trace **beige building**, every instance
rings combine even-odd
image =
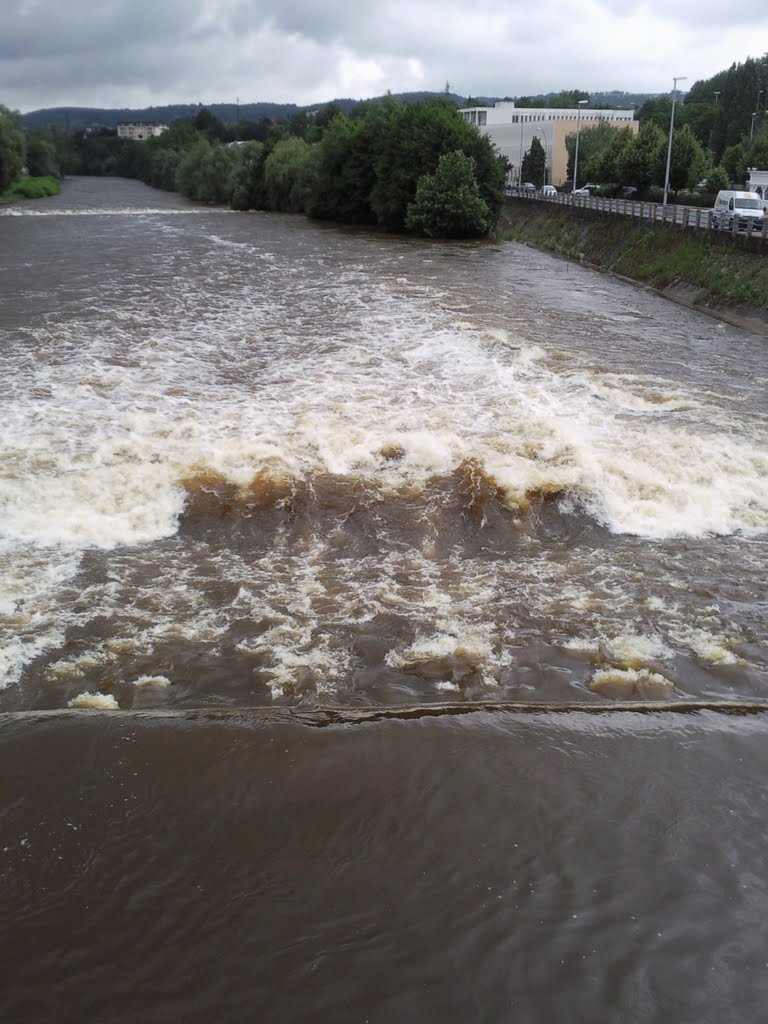
[[[533,138],[538,137],[546,153],[546,183],[561,185],[566,183],[568,158],[565,140],[569,134],[575,134],[579,124],[582,131],[603,121],[617,128],[630,128],[636,135],[640,123],[634,119],[634,110],[594,109],[585,106],[579,109],[537,108],[518,108],[513,101],[498,101],[493,107],[476,107],[464,108],[459,111],[464,120],[477,126],[482,133],[487,135],[512,166],[509,176],[509,182],[519,183],[523,156],[530,148]]]
[[[127,138],[138,141],[142,141],[155,136],[158,136],[168,129],[168,125],[154,122],[121,122],[117,124],[117,134],[119,138]]]

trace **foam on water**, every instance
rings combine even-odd
[[[119,710],[119,704],[113,695],[109,694],[84,692],[66,703],[69,708],[100,710]]]
[[[546,348],[520,327],[484,326],[466,309],[460,321],[440,288],[350,263],[330,273],[314,253],[274,251],[257,237],[227,239],[225,231],[186,235],[182,217],[165,224],[165,215],[203,211],[161,210],[169,258],[187,261],[168,287],[147,291],[147,278],[104,279],[87,308],[43,316],[15,331],[0,356],[3,417],[0,423],[0,535],[5,571],[0,591],[3,648],[0,679],[17,681],[25,663],[63,648],[43,672],[52,685],[63,686],[131,664],[123,682],[140,691],[140,681],[178,678],[138,664],[143,656],[172,640],[235,650],[252,666],[253,680],[278,700],[301,692],[336,693],[354,671],[353,628],[390,614],[410,623],[381,650],[387,668],[425,681],[432,689],[497,687],[516,651],[535,638],[525,614],[555,623],[549,640],[563,652],[580,650],[617,672],[650,672],[682,650],[710,664],[730,663],[728,617],[669,597],[677,584],[673,568],[659,576],[665,597],[649,595],[639,567],[612,568],[599,551],[570,550],[568,561],[533,544],[543,505],[553,504],[566,524],[586,520],[612,535],[660,543],[672,538],[759,537],[768,530],[768,451],[764,422],[716,396],[657,377],[570,366],[566,337]],[[447,480],[483,525],[495,500],[520,525],[522,554],[494,562],[473,553],[437,558],[439,513]],[[257,523],[282,510],[314,508],[323,509],[322,523],[297,541],[274,527],[268,551],[256,550],[246,560],[207,541],[173,546],[186,516]],[[375,517],[399,501],[418,536],[412,547],[341,559],[327,535],[357,513]],[[110,552],[105,579],[67,591],[85,555]],[[64,634],[97,617],[111,621],[111,629],[75,652],[64,649]],[[206,590],[201,567],[236,590],[216,604]],[[149,569],[141,550],[162,540],[174,554]],[[233,616],[260,624],[232,639]],[[98,215],[109,210],[65,210],[50,215]],[[156,218],[149,206],[130,213]]]
[[[421,306],[400,300],[385,324],[353,308],[355,335],[342,344],[319,337],[285,361],[264,358],[291,345],[259,332],[258,320],[280,317],[280,310],[262,308],[254,317],[239,309],[222,326],[217,308],[181,338],[153,332],[131,350],[135,365],[117,369],[103,360],[124,341],[118,324],[93,337],[88,323],[68,327],[84,341],[76,363],[40,365],[29,375],[40,399],[31,406],[26,394],[11,403],[2,427],[2,443],[11,454],[0,483],[0,535],[34,543],[109,546],[147,542],[174,532],[183,503],[183,480],[208,469],[244,487],[265,468],[301,480],[322,473],[363,479],[386,491],[429,487],[430,478],[474,459],[502,491],[510,507],[525,510],[530,494],[557,494],[585,509],[611,531],[652,538],[764,532],[768,524],[768,453],[764,445],[708,427],[706,409],[693,421],[658,420],[655,402],[650,416],[623,416],[623,406],[589,393],[523,346],[502,361],[481,332],[458,332],[435,321]],[[240,378],[220,379],[233,363],[239,366]],[[391,297],[379,286],[377,302],[393,306]],[[381,458],[386,450],[402,453],[397,460]]]

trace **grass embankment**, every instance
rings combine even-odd
[[[768,250],[748,247],[745,239],[719,236],[703,230],[677,228],[641,222],[632,218],[590,214],[528,201],[524,203],[508,203],[497,226],[499,238],[529,243],[571,259],[577,259],[668,292],[673,297],[684,296],[690,305],[722,309],[747,307],[764,318],[768,309]]]
[[[18,180],[5,191],[0,194],[0,203],[9,203],[25,199],[35,199],[58,195],[60,191],[60,182],[52,176],[29,177]]]

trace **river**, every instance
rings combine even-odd
[[[0,209],[0,873],[6,977],[0,1012],[12,1020],[285,1022],[740,1021],[759,1019],[766,998],[768,879],[765,868],[768,668],[765,587],[768,522],[768,363],[765,340],[664,301],[653,293],[513,243],[433,243],[311,223],[304,218],[203,208],[130,180],[68,179],[59,198]],[[742,715],[714,710],[721,701],[742,706]]]

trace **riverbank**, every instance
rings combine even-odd
[[[745,239],[640,222],[634,219],[572,210],[541,203],[512,201],[507,203],[497,225],[497,236],[502,239],[523,242],[652,287],[669,299],[728,322],[768,337],[768,261],[762,252],[748,249]]]
[[[60,184],[58,180],[50,175],[40,177],[28,177],[18,180],[4,192],[0,193],[0,204],[6,204],[28,199],[46,198],[60,194]]]

